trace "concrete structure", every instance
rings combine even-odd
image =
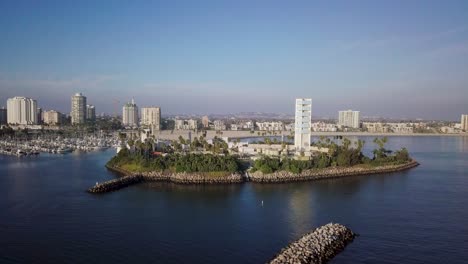
[[[198,128],[198,121],[194,119],[184,120],[175,119],[175,130],[194,130]]]
[[[150,127],[152,131],[159,130],[161,129],[161,111],[160,107],[145,107],[141,108],[141,125],[146,127]]]
[[[96,113],[95,106],[93,105],[86,105],[86,113],[87,111],[86,118],[87,120],[94,121],[96,120]]]
[[[37,116],[37,104],[36,100],[30,98],[22,97],[15,97],[7,100],[7,120],[8,124],[27,125],[35,125],[38,123]]]
[[[138,108],[133,99],[132,98],[131,102],[126,103],[123,107],[122,122],[122,124],[126,127],[138,127]]]
[[[80,93],[77,93],[71,97],[71,114],[70,112],[71,119],[71,123],[74,124],[81,124],[85,122],[86,118],[86,97],[84,96]]]
[[[341,126],[345,127],[354,128],[356,129],[360,127],[360,112],[358,111],[347,110],[345,111],[339,111],[339,116],[338,125]]]
[[[310,151],[311,137],[311,128],[312,106],[312,99],[308,98],[309,99],[300,98],[302,99],[296,99],[295,110],[295,144],[294,144],[296,151],[301,151],[308,152]]]
[[[468,132],[468,114],[465,114],[461,116],[461,129],[466,132]]]
[[[7,109],[3,107],[1,108],[0,109],[0,125],[7,124]]]
[[[208,116],[203,116],[202,119],[202,124],[203,128],[208,128],[209,126],[209,121],[210,123]]]
[[[61,123],[61,113],[58,112],[54,110],[49,110],[51,111],[44,111],[43,114],[43,120],[45,124],[52,125],[57,125]]]
[[[218,131],[222,130],[226,130],[226,126],[224,122],[225,121],[220,120],[216,120],[212,123],[214,123],[214,129]]]
[[[256,124],[261,131],[282,131],[284,130],[284,126],[283,122],[257,122]]]

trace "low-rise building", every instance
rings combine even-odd
[[[336,132],[337,130],[337,126],[334,124],[322,122],[315,122],[311,124],[312,131],[317,132]]]
[[[258,122],[256,123],[260,131],[282,131],[284,130],[284,126],[283,122],[279,121],[280,122]]]
[[[216,120],[212,123],[214,123],[214,129],[218,131],[222,130],[226,130],[226,126],[224,122],[225,121],[220,120]]]
[[[194,119],[184,120],[176,119],[175,122],[175,130],[193,130],[198,128],[198,121]]]

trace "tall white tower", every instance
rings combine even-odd
[[[296,99],[295,114],[295,145],[296,151],[310,151],[311,137],[311,128],[312,106],[312,99],[298,98],[300,99]]]
[[[71,123],[74,124],[80,124],[85,122],[87,109],[86,108],[86,97],[84,96],[80,93],[75,93],[71,98]]]

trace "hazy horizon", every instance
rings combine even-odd
[[[139,107],[156,105],[161,107],[163,114],[193,113],[197,114],[253,112],[261,112],[293,114],[295,97],[313,98],[313,117],[336,117],[339,110],[359,110],[363,116],[380,116],[390,118],[411,118],[457,120],[468,111],[468,1],[370,1],[350,2],[328,1],[315,2],[301,1],[278,3],[270,1],[238,1],[234,2],[208,1],[141,1],[137,3],[108,1],[2,1],[0,5],[0,35],[0,106],[6,106],[7,98],[15,96],[33,97],[43,109],[53,109],[66,113],[70,112],[70,96],[81,91],[96,108],[96,112],[114,113],[114,100],[120,101],[118,109],[133,97]]]

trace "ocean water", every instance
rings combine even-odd
[[[360,235],[343,252],[333,259],[332,263],[468,263],[468,137],[390,137],[388,147],[394,149],[405,146],[422,165],[406,172],[297,183],[264,185],[248,183],[236,185],[192,186],[157,183],[136,185],[116,192],[99,195],[88,194],[84,191],[95,183],[114,178],[114,174],[104,168],[105,162],[114,154],[113,150],[85,154],[49,155],[22,159],[0,155],[0,263],[7,263],[187,263],[264,263],[290,242],[316,227],[333,221],[344,224]],[[371,138],[365,138],[367,154],[372,150]]]

